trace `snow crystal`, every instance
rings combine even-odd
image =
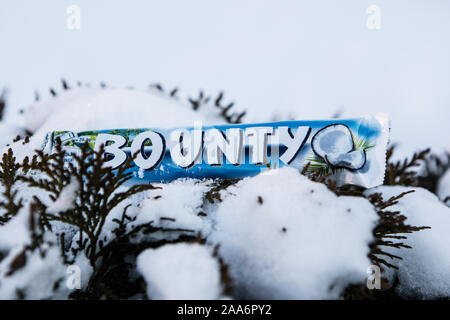
[[[157,249],[147,249],[137,257],[137,266],[138,270],[143,276],[147,284],[147,295],[152,299],[201,299],[205,300],[214,299],[220,299],[222,292],[222,287],[220,283],[219,263],[212,256],[212,251],[209,247],[197,244],[178,243],[164,246]]]
[[[372,205],[365,198],[347,197],[338,197],[324,185],[311,181],[292,168],[281,168],[274,174],[265,174],[245,179],[234,186],[229,187],[215,214],[216,223],[209,238],[209,242],[221,244],[219,252],[229,266],[238,297],[262,299],[328,299],[338,298],[343,289],[352,282],[365,282],[367,267],[371,264],[368,258],[368,244],[372,239],[372,230],[377,220],[377,216]]]
[[[413,297],[432,298],[450,296],[450,235],[449,231],[450,221],[450,208],[446,207],[435,195],[425,189],[396,186],[381,186],[366,192],[370,193],[381,192],[385,200],[406,191],[415,190],[415,192],[407,195],[398,200],[398,204],[388,209],[392,211],[399,211],[407,217],[406,223],[415,226],[428,226],[432,228],[408,234],[404,243],[412,247],[412,249],[403,248],[399,249],[391,248],[383,248],[384,250],[401,257],[403,260],[393,260],[389,262],[400,268],[396,273],[399,279],[398,293],[406,297]],[[393,274],[387,275],[392,278]],[[393,269],[388,272],[393,273]]]

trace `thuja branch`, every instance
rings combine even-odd
[[[0,182],[4,189],[2,193],[2,199],[0,202],[0,207],[5,210],[0,216],[0,225],[5,224],[11,217],[15,216],[21,207],[23,202],[22,199],[17,199],[18,190],[14,188],[15,185],[19,178],[19,172],[20,166],[16,163],[16,159],[13,155],[11,147],[7,152],[3,154],[2,159],[0,163]]]
[[[133,195],[148,190],[157,188],[150,184],[134,185],[128,188],[124,188],[124,184],[133,177],[129,170],[133,165],[134,157],[130,157],[119,169],[115,170],[105,164],[104,149],[103,145],[99,151],[92,151],[87,142],[82,146],[78,155],[72,155],[74,161],[66,164],[64,160],[65,152],[58,140],[54,152],[49,156],[38,151],[39,161],[35,160],[31,163],[30,168],[43,174],[38,179],[31,175],[21,178],[31,186],[42,189],[50,193],[52,199],[56,200],[66,186],[72,183],[76,184],[71,208],[61,212],[51,213],[46,211],[42,213],[48,221],[59,221],[74,226],[78,231],[80,236],[78,242],[80,250],[84,250],[93,267],[95,266],[100,237],[108,215],[113,209],[123,201]]]

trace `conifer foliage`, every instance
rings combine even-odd
[[[191,230],[169,226],[177,220],[163,217],[164,227],[152,220],[136,223],[136,217],[129,213],[131,206],[129,199],[139,194],[161,188],[148,183],[136,184],[127,183],[134,177],[131,169],[135,156],[130,156],[122,166],[113,169],[105,164],[106,159],[103,145],[98,151],[93,151],[86,142],[76,154],[71,155],[72,161],[67,161],[67,154],[58,139],[51,155],[37,149],[33,158],[26,157],[19,164],[11,148],[3,154],[0,163],[1,198],[0,203],[0,228],[24,210],[28,210],[31,243],[15,256],[10,265],[10,275],[26,265],[28,253],[36,251],[45,252],[49,246],[58,245],[64,263],[71,266],[81,254],[86,256],[93,271],[86,289],[72,292],[71,299],[125,299],[141,294],[145,298],[145,284],[142,278],[136,275],[135,258],[146,249],[179,242],[196,242],[204,245],[207,239]],[[372,232],[374,241],[370,243],[368,257],[373,264],[387,268],[397,268],[391,260],[401,258],[382,248],[411,248],[403,242],[409,234],[428,228],[427,226],[411,226],[402,212],[391,210],[398,200],[415,191],[407,191],[385,200],[380,193],[368,194],[364,188],[347,185],[338,187],[329,177],[332,173],[324,174],[308,164],[302,172],[312,180],[325,185],[338,196],[360,196],[371,202],[379,218]],[[394,162],[390,159],[394,151],[392,146],[388,152],[388,161],[384,185],[422,186],[435,193],[438,179],[450,166],[450,154],[447,159],[430,154],[430,149],[415,154],[408,160]],[[189,98],[188,102],[194,111],[204,108],[229,123],[241,123],[246,112],[232,112],[234,102],[224,103],[224,93],[219,93],[215,100],[201,91],[196,98]],[[208,218],[207,207],[221,202],[221,192],[240,181],[240,179],[217,179],[212,181],[204,195],[204,203],[198,216]],[[367,291],[364,284],[351,285],[343,294],[344,298],[350,299],[396,297],[394,290],[396,282],[389,284],[385,281],[385,287],[391,290],[382,294]],[[224,292],[231,297],[233,280],[228,273],[228,267],[219,254],[218,245],[214,251],[214,259],[218,259]],[[165,91],[162,85],[156,84],[151,87],[171,99],[177,99],[178,88]],[[22,198],[21,191],[24,187],[39,191],[30,199]],[[5,105],[2,94],[0,100],[0,119]],[[53,234],[56,243],[49,243],[47,234]],[[115,227],[104,232],[109,220]],[[70,90],[68,83],[63,79],[63,90]],[[258,197],[258,203],[263,206],[264,200]],[[170,237],[153,236],[171,233]],[[0,251],[0,262],[4,257],[4,253]],[[64,226],[56,229],[55,225]],[[30,141],[26,137],[24,143]],[[418,168],[423,168],[420,174]]]
[[[25,163],[26,170],[38,171],[44,174],[45,178],[39,175],[39,179],[32,175],[21,176],[20,180],[24,181],[31,187],[39,188],[48,192],[51,199],[55,202],[63,190],[71,183],[76,185],[72,206],[66,210],[53,213],[45,211],[41,214],[46,222],[57,221],[76,227],[79,235],[78,244],[79,249],[85,250],[87,256],[94,267],[98,256],[98,248],[103,245],[100,236],[108,214],[123,201],[133,195],[147,190],[156,189],[150,184],[143,184],[133,185],[124,190],[120,190],[128,180],[132,178],[132,173],[126,171],[131,168],[134,157],[130,157],[123,166],[115,170],[105,165],[104,146],[95,152],[89,149],[87,142],[80,149],[80,155],[73,155],[74,162],[65,164],[64,159],[66,153],[63,149],[59,140],[55,147],[55,152],[49,155],[37,150],[37,157],[34,157],[30,164]],[[51,230],[51,224],[46,224]],[[123,218],[127,218],[125,212]]]

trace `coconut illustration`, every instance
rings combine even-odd
[[[363,168],[366,162],[366,154],[365,150],[356,150],[352,133],[349,127],[343,124],[333,124],[319,130],[312,139],[311,144],[313,151],[317,156],[325,161],[331,166],[335,168],[345,168],[353,171]]]
[[[356,150],[348,153],[340,154],[332,154],[326,155],[325,160],[330,164],[335,167],[346,168],[352,170],[358,170],[363,168],[366,162],[366,154],[365,150]]]

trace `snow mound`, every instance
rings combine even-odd
[[[73,176],[70,183],[66,186],[63,189],[56,200],[47,208],[47,212],[52,214],[56,214],[59,212],[63,212],[71,209],[74,207],[74,203],[76,199],[76,193],[79,188],[79,182]]]
[[[313,182],[293,168],[283,168],[276,171],[243,180],[222,194],[225,198],[215,213],[215,224],[209,239],[212,243],[221,245],[219,253],[230,267],[230,272],[239,298],[264,299],[338,299],[343,289],[351,283],[365,283],[367,267],[371,265],[367,256],[369,251],[368,245],[372,238],[372,231],[378,218],[373,207],[366,199],[353,197],[338,197],[322,184]]]
[[[391,248],[383,248],[384,250],[401,257],[402,260],[392,260],[392,264],[396,265],[399,269],[396,273],[399,279],[398,293],[405,297],[433,298],[450,296],[450,214],[450,208],[446,207],[435,195],[425,189],[396,186],[381,186],[366,192],[371,193],[380,192],[385,200],[400,193],[414,189],[416,191],[399,199],[398,204],[388,208],[392,211],[399,211],[408,218],[405,223],[416,226],[428,226],[432,228],[408,234],[404,243],[412,247],[412,249],[403,248],[399,249]]]
[[[25,112],[25,124],[27,129],[41,136],[53,130],[64,130],[79,131],[124,128],[164,128],[182,126],[193,126],[195,121],[207,121],[206,117],[181,104],[174,100],[155,94],[126,89],[81,89],[68,91],[59,96],[31,105]]]
[[[31,242],[29,229],[30,211],[29,204],[20,209],[17,214],[8,221],[5,225],[1,226],[0,239],[0,251],[8,251],[15,248],[22,247],[30,243]]]
[[[158,300],[167,299],[200,299],[204,300],[219,299],[222,293],[222,287],[220,281],[219,265],[217,260],[213,258],[211,249],[209,247],[197,244],[177,243],[179,244],[166,245],[157,249],[147,249],[137,257],[137,269],[143,276],[147,284],[147,294],[149,298]]]
[[[204,234],[208,233],[210,228],[210,222],[199,215],[203,201],[204,194],[209,190],[209,184],[208,180],[202,181],[191,179],[179,179],[170,183],[160,184],[152,184],[156,187],[161,187],[161,189],[151,190],[148,192],[146,198],[141,202],[139,211],[136,220],[133,224],[137,225],[154,221],[154,227],[183,229],[193,231],[187,233],[195,237],[198,232]]]
[[[450,205],[450,199],[446,201],[445,200],[449,197],[450,197],[450,169],[448,169],[444,175],[440,179],[437,191],[437,194],[441,200],[445,202],[449,207]]]
[[[37,250],[31,252],[27,251],[22,252],[15,250],[0,263],[0,299],[16,299],[20,298],[27,299],[67,299],[71,291],[65,284],[66,272],[67,267],[63,263],[59,248],[54,246],[44,250],[43,255]],[[20,255],[22,255],[26,265],[11,273],[10,265]],[[59,283],[57,292],[53,291],[56,283]]]
[[[2,255],[0,262],[0,299],[67,299],[74,289],[85,289],[92,274],[93,270],[83,252],[78,254],[73,265],[66,265],[62,258],[60,248],[53,244],[57,242],[54,234],[47,232],[43,235],[44,243],[37,249],[30,249],[32,242],[30,228],[30,208],[28,203],[9,221],[1,227],[0,238],[0,248]]]
[[[2,148],[8,145],[9,144],[13,143],[13,140],[18,136],[22,136],[22,138],[25,134],[25,131],[20,127],[16,125],[2,121],[1,123],[0,121],[0,148]]]
[[[26,129],[32,132],[36,132],[47,120],[52,114],[57,113],[62,109],[67,109],[67,105],[77,105],[77,103],[82,103],[83,100],[88,99],[94,95],[99,90],[83,87],[64,91],[56,97],[52,97],[44,100],[36,101],[23,111]]]
[[[193,126],[198,120],[204,125],[220,124],[225,120],[216,113],[208,113],[203,110],[199,112],[193,111],[190,106],[182,104],[175,100],[156,93],[125,89],[76,88],[64,91],[60,95],[44,100],[35,102],[24,111],[25,128],[34,134],[26,145],[22,141],[11,143],[16,136],[24,133],[23,129],[4,123],[0,123],[0,142],[1,154],[7,151],[9,147],[5,147],[9,142],[18,162],[22,161],[26,156],[30,157],[34,155],[34,151],[43,147],[47,133],[56,130],[67,130],[77,132],[91,130],[130,128],[167,128],[187,126]]]
[[[25,143],[23,139],[16,142],[12,143],[8,146],[0,147],[0,157],[10,149],[13,151],[13,154],[16,159],[16,162],[21,163],[25,157],[29,157],[30,160],[36,154],[35,150],[43,150],[46,134],[42,134],[36,135],[36,134],[29,138],[29,143]]]

